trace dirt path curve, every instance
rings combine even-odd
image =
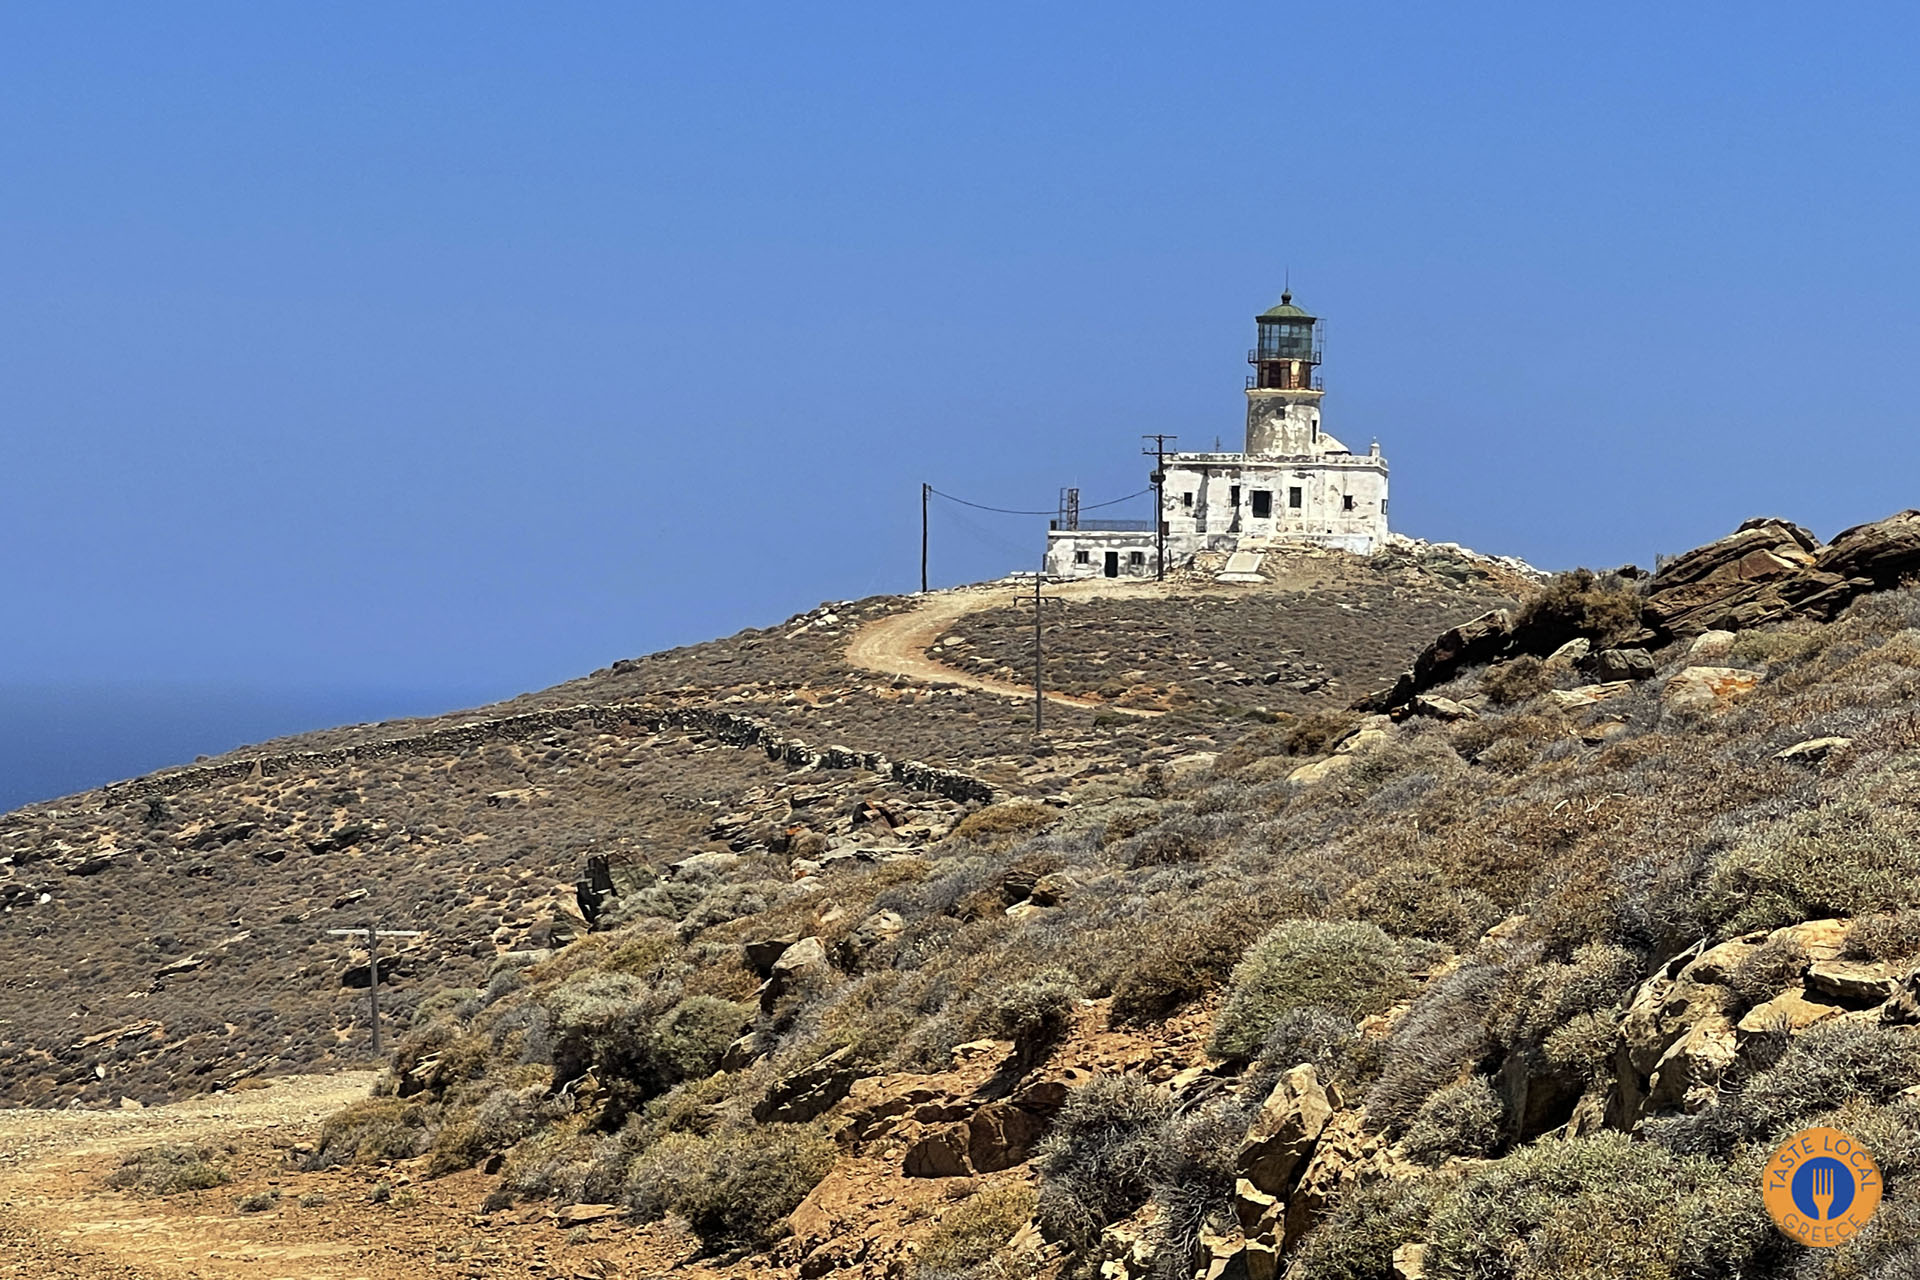
[[[99,1179],[128,1151],[160,1143],[237,1144],[309,1139],[325,1117],[368,1094],[377,1073],[366,1071],[276,1080],[267,1087],[192,1099],[162,1107],[120,1111],[0,1109],[0,1276],[47,1276],[91,1280],[156,1280],[161,1276],[234,1274],[219,1261],[252,1263],[239,1274],[327,1276],[360,1274],[357,1267],[336,1271],[326,1255],[356,1255],[354,1246],[295,1245],[271,1239],[271,1223],[255,1217],[173,1217],[157,1212],[155,1204],[103,1189]]]
[[[946,633],[957,619],[974,612],[1017,604],[1018,599],[1005,583],[932,592],[920,597],[912,610],[871,621],[854,632],[844,654],[852,666],[880,674],[929,682],[954,684],[1014,699],[1031,700],[1033,686],[977,676],[949,667],[928,656],[929,647]],[[1164,584],[1079,582],[1044,588],[1042,597],[1072,599],[1148,597],[1167,594]],[[1119,706],[1100,699],[1049,691],[1045,696],[1050,703],[1086,710],[1099,710],[1143,718],[1160,717],[1160,710]]]

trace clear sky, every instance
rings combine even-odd
[[[1554,566],[1650,561],[1774,512],[1831,532],[1918,502],[1910,368],[1920,313],[1920,81],[1911,68],[1920,22],[1911,6],[1661,5],[460,4],[8,4],[0,22],[0,691],[90,686],[242,689],[327,694],[353,718],[510,695],[656,648],[765,624],[818,602],[916,586],[920,481],[1005,507],[1048,507],[1067,483],[1093,501],[1142,487],[1141,432],[1172,431],[1188,446],[1238,440],[1250,323],[1291,272],[1296,299],[1327,318],[1327,426],[1358,448],[1377,436],[1392,464],[1396,527]],[[1044,521],[936,512],[933,573],[946,584],[1034,564]]]

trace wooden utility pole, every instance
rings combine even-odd
[[[423,930],[380,930],[372,920],[363,927],[355,929],[331,929],[327,931],[331,936],[357,937],[365,934],[369,955],[368,959],[371,1038],[372,1055],[377,1060],[381,1055],[381,1027],[379,1009],[378,938],[410,938],[422,936]]]
[[[1150,478],[1153,485],[1155,497],[1154,528],[1156,539],[1156,579],[1165,581],[1165,534],[1166,530],[1164,492],[1166,447],[1168,442],[1177,440],[1177,436],[1155,434],[1142,436],[1143,440],[1151,440],[1155,445],[1151,448],[1143,448],[1143,453],[1156,457],[1156,467]]]
[[[930,484],[922,482],[922,532],[920,550],[920,590],[923,595],[928,592],[928,510],[931,488]]]
[[[1041,573],[1036,573],[1034,599],[1034,730],[1036,737],[1043,733],[1043,707],[1044,703],[1041,614]]]

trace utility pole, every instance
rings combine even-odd
[[[1034,599],[1034,730],[1036,737],[1043,733],[1043,712],[1044,698],[1043,683],[1041,582],[1043,573],[1036,573]]]
[[[922,531],[920,553],[920,590],[923,595],[928,592],[928,507],[931,488],[930,484],[922,482]]]
[[[410,938],[422,936],[423,930],[380,930],[374,921],[369,921],[364,927],[355,929],[331,929],[327,931],[331,936],[357,937],[365,934],[369,955],[368,961],[372,1056],[377,1060],[381,1055],[381,1028],[379,1010],[378,938]]]
[[[1150,478],[1153,485],[1155,496],[1154,526],[1156,538],[1156,578],[1163,582],[1165,577],[1165,533],[1166,529],[1164,497],[1165,461],[1168,441],[1177,441],[1177,436],[1156,434],[1142,436],[1143,440],[1152,440],[1155,446],[1143,449],[1142,453],[1156,457],[1156,467]]]

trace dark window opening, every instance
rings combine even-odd
[[[1381,510],[1383,515],[1387,513],[1388,509],[1388,499],[1384,498],[1381,501]]]
[[[1129,566],[1136,568],[1143,567],[1146,561],[1144,552],[1138,551],[1129,552]]]
[[[1301,487],[1289,487],[1288,505],[1291,509],[1300,510],[1303,505],[1303,493]]]
[[[1272,492],[1265,490],[1252,490],[1251,497],[1252,516],[1257,519],[1271,518],[1272,513]]]
[[[1194,494],[1191,492],[1184,492],[1182,496],[1182,503],[1184,507],[1191,508],[1194,503]]]
[[[1347,511],[1353,511],[1355,508],[1355,500],[1352,494],[1343,495],[1343,509]]]
[[[1236,509],[1241,505],[1241,486],[1237,485],[1233,485],[1230,489],[1230,506]]]
[[[1074,563],[1078,565],[1084,565],[1090,563],[1090,553],[1085,550],[1077,550],[1074,554]]]

